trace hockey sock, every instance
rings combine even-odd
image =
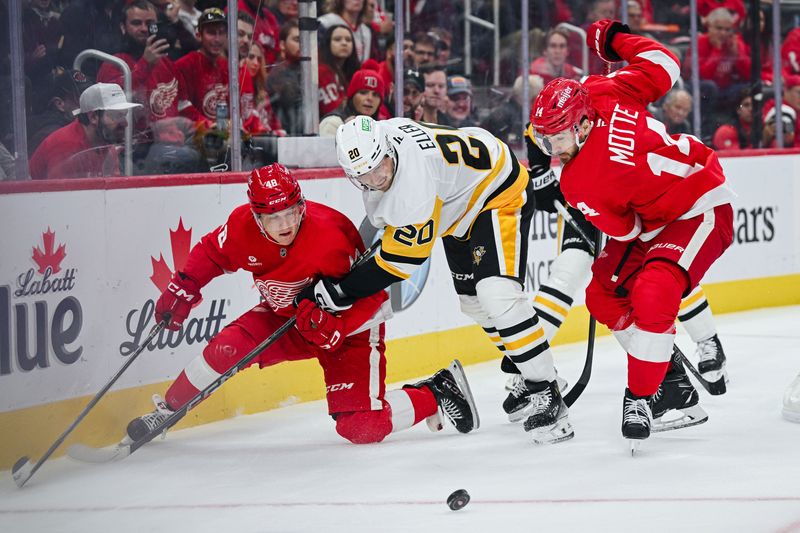
[[[183,370],[176,380],[169,387],[165,395],[165,400],[168,406],[173,410],[181,408],[187,402],[197,394],[200,390],[191,383],[186,374],[186,370]]]
[[[385,402],[390,405],[392,416],[392,432],[396,432],[409,428],[437,412],[438,405],[434,396],[430,389],[426,387],[415,388],[411,387],[407,387],[403,389],[388,391],[385,396]]]
[[[678,317],[679,321],[691,338],[693,342],[697,343],[709,339],[717,334],[712,312],[704,293],[702,289],[698,286],[681,302]]]

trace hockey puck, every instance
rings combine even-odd
[[[449,508],[454,511],[457,511],[463,508],[468,504],[470,500],[470,496],[468,492],[464,489],[459,489],[450,494],[447,499],[447,503]]]

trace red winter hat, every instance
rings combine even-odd
[[[362,69],[356,72],[350,82],[348,87],[347,94],[348,99],[351,99],[355,93],[361,90],[372,90],[377,92],[383,101],[384,91],[383,82],[380,76],[376,71],[362,68]]]

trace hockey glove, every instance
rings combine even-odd
[[[554,205],[554,201],[557,200],[563,204],[566,203],[560,188],[559,183],[552,170],[549,170],[542,175],[538,176],[532,178],[535,202],[536,209],[542,210],[551,213],[556,213],[557,211]]]
[[[167,323],[166,328],[170,330],[179,330],[181,325],[188,316],[193,305],[200,301],[201,297],[199,284],[182,272],[176,272],[171,279],[167,288],[162,294],[155,305],[155,318],[159,323],[164,319]]]
[[[343,318],[325,311],[309,300],[302,300],[299,305],[296,315],[296,326],[301,335],[309,342],[325,350],[334,351],[340,347],[345,338],[345,322]]]
[[[322,278],[317,283],[302,290],[295,299],[295,304],[298,308],[303,300],[309,300],[315,303],[322,309],[329,312],[340,312],[350,308],[357,299],[348,296],[343,293],[337,284],[326,278]]]
[[[615,62],[622,61],[622,59],[613,49],[612,45],[614,36],[619,33],[631,33],[630,29],[627,25],[615,20],[604,19],[591,24],[587,32],[587,46],[592,50],[603,60],[610,63]]]

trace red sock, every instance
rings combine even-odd
[[[167,391],[165,396],[165,400],[167,404],[171,409],[175,410],[180,408],[184,405],[200,391],[187,379],[185,371],[182,371],[176,380],[171,385]]]
[[[402,388],[408,396],[414,408],[414,425],[437,412],[438,405],[432,392],[428,387],[414,388],[410,387]]]
[[[649,396],[654,394],[663,380],[669,365],[668,361],[664,363],[644,361],[636,358],[628,354],[628,387],[633,394],[637,396]]]

